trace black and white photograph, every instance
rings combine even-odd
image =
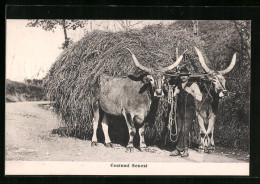
[[[6,19],[6,52],[5,107],[5,175],[12,175],[178,175],[212,175],[249,176],[250,150],[250,108],[251,76],[251,20],[155,20],[113,19],[109,20],[87,19]]]

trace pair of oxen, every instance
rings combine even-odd
[[[169,66],[164,68],[156,69],[146,67],[139,63],[135,55],[127,47],[127,49],[131,54],[135,66],[144,71],[146,74],[135,78],[135,81],[131,78],[114,78],[105,74],[100,76],[99,84],[100,88],[97,100],[93,101],[93,110],[94,114],[93,121],[93,129],[92,146],[97,146],[97,130],[99,122],[101,122],[105,140],[105,146],[109,147],[113,147],[108,132],[108,124],[107,115],[109,114],[119,116],[124,116],[129,132],[129,140],[126,149],[129,153],[133,151],[133,139],[136,133],[136,127],[139,127],[140,143],[140,150],[144,152],[147,148],[144,137],[144,129],[145,131],[144,121],[150,110],[153,99],[164,96],[163,85],[167,83],[166,78],[167,72],[178,66],[183,58],[183,54],[172,64]],[[218,109],[219,99],[226,96],[228,91],[226,90],[225,83],[225,79],[223,75],[231,71],[235,65],[236,61],[236,52],[233,56],[231,63],[225,70],[217,71],[210,69],[206,64],[202,52],[196,47],[194,47],[199,59],[200,64],[206,73],[203,84],[200,88],[203,96],[201,101],[195,100],[195,109],[200,129],[200,144],[199,149],[204,150],[214,150],[215,148],[213,136],[214,126]],[[176,104],[180,106],[184,104]]]

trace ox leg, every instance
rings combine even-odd
[[[207,132],[209,136],[209,146],[208,150],[209,148],[209,153],[212,153],[214,151],[215,147],[214,141],[213,137],[214,127],[216,117],[214,114],[209,120],[209,124]]]
[[[139,129],[140,143],[140,150],[143,151],[148,151],[147,148],[144,137],[145,125],[144,125]]]
[[[102,125],[102,129],[104,134],[105,140],[105,146],[108,147],[113,147],[113,146],[110,139],[108,132],[108,125],[107,116],[105,113],[103,118]]]
[[[135,123],[138,125],[140,125],[139,131],[140,141],[140,150],[142,151],[146,151],[147,147],[145,143],[144,134],[145,128],[145,124],[143,123],[144,119],[145,118],[141,115],[136,115],[135,117],[134,115],[134,119],[133,117]]]
[[[206,147],[205,143],[204,138],[205,140],[206,132],[207,132],[205,128],[204,121],[204,119],[200,116],[202,115],[197,115],[199,125],[200,129],[200,139],[199,152],[200,152],[204,151],[205,145]]]
[[[214,137],[213,139],[214,131],[214,126],[212,130],[211,143],[212,149],[215,150]]]
[[[214,131],[214,127],[213,126],[212,133],[211,131],[209,138],[210,136],[210,144],[208,153],[213,153],[215,149],[215,147],[213,135]]]
[[[92,139],[91,146],[96,146],[98,145],[97,136],[97,130],[100,116],[99,109],[99,105],[97,100],[93,105],[93,111],[94,115],[93,120],[93,134]]]
[[[136,133],[136,128],[134,126],[132,118],[133,117],[129,118],[128,118],[126,113],[124,109],[123,108],[122,113],[126,121],[129,133],[129,138],[128,145],[126,147],[126,152],[133,152],[134,150],[133,143],[133,139]]]

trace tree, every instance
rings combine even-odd
[[[47,31],[53,31],[58,27],[56,26],[61,26],[64,32],[64,36],[65,40],[62,46],[63,49],[67,48],[71,42],[70,38],[67,35],[67,30],[71,29],[74,30],[75,30],[80,27],[81,28],[83,28],[85,25],[86,21],[84,20],[77,20],[55,19],[32,19],[34,20],[29,20],[29,22],[27,25],[27,27],[43,27],[41,28]]]
[[[118,20],[114,23],[116,23],[120,26],[117,27],[121,30],[123,30],[127,31],[134,27],[135,26],[142,23],[142,21],[138,21],[133,23],[133,21],[129,20]]]
[[[198,37],[199,28],[198,24],[198,20],[192,20],[193,25],[193,29],[194,35],[197,35]]]
[[[251,21],[247,20],[236,20],[234,21],[233,21],[235,25],[236,29],[239,34],[241,42],[241,50],[242,54],[246,56],[250,61],[251,59]]]

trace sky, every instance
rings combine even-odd
[[[40,79],[44,77],[56,59],[61,53],[63,51],[60,47],[64,41],[64,36],[62,28],[57,28],[54,32],[50,31],[46,31],[41,28],[27,27],[26,24],[30,21],[21,19],[7,19],[6,22],[6,78],[15,81],[22,82],[26,79]],[[102,30],[118,31],[123,29],[119,21],[115,20],[89,20],[87,25],[85,28],[74,30],[75,31],[69,30],[68,33],[68,37],[72,39],[75,42],[82,38],[86,32],[89,32],[97,29]],[[131,20],[130,24],[133,25],[132,29],[139,29],[148,24],[159,24],[157,23],[169,24],[173,22],[173,20],[166,20],[162,21],[156,20]]]

